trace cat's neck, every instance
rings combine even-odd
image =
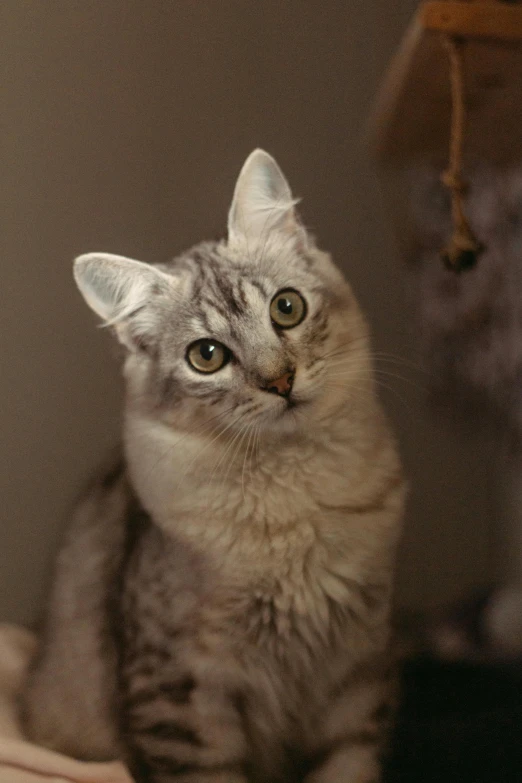
[[[390,526],[382,522],[378,513],[365,514],[364,510],[386,491],[391,479],[399,475],[399,463],[384,419],[378,407],[369,421],[359,423],[347,416],[341,416],[318,434],[312,431],[277,443],[264,439],[254,446],[245,442],[227,465],[222,446],[206,443],[201,435],[179,441],[179,435],[169,435],[156,425],[135,419],[127,423],[127,456],[134,485],[142,503],[154,521],[166,534],[182,540],[202,556],[222,587],[265,585],[269,594],[291,603],[308,601],[309,589],[319,590],[323,580],[331,580],[331,573],[350,584],[381,559],[383,545],[391,535]],[[350,573],[340,572],[346,551],[350,551]]]
[[[351,477],[358,475],[382,436],[383,419],[378,405],[372,406],[367,402],[364,417],[354,418],[353,410],[341,412],[329,421],[280,436],[256,433],[253,429],[213,438],[200,432],[179,432],[156,421],[135,415],[129,416],[126,423],[126,449],[131,478],[144,506],[162,526],[169,526],[173,520],[211,516],[219,527],[219,519],[240,520],[247,514],[253,521],[258,517],[265,526],[270,519],[266,499],[270,496],[277,498],[283,491],[288,497],[295,493],[293,504],[294,509],[326,494],[332,503],[341,505],[357,494],[357,487],[352,485]]]

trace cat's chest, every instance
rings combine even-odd
[[[236,532],[234,539],[210,555],[205,547],[196,549],[190,541],[166,533],[153,524],[139,544],[130,562],[127,572],[124,604],[129,645],[142,644],[145,638],[162,646],[169,638],[206,639],[205,643],[244,648],[245,642],[252,651],[262,651],[275,659],[284,660],[287,654],[293,658],[298,647],[332,649],[333,642],[353,609],[354,598],[353,565],[346,557],[339,558],[320,537],[313,519],[296,516],[292,525],[282,524],[278,516],[269,531],[263,526],[242,536]]]
[[[321,577],[323,567],[313,549],[314,533],[302,533],[294,541],[293,558],[289,558],[287,549],[278,554],[276,545],[270,564],[264,563],[255,568],[251,564],[240,577],[230,568],[220,569],[182,542],[169,538],[153,525],[131,556],[126,572],[122,600],[126,656],[132,664],[149,657],[154,666],[196,649],[224,660],[230,656],[237,661],[241,659],[245,672],[253,666],[291,667],[284,680],[289,678],[301,648],[306,658],[314,648],[332,656],[335,646],[335,638],[347,615],[342,609],[342,597],[332,595],[328,587],[324,588]],[[291,534],[286,543],[293,544]]]
[[[321,481],[301,470],[291,468],[273,475],[261,474],[250,478],[247,487],[241,478],[229,482],[225,491],[218,487],[200,487],[194,493],[194,500],[185,505],[177,503],[172,512],[172,528],[178,536],[200,551],[219,580],[225,585],[236,585],[240,588],[267,589],[277,602],[283,604],[289,601],[291,594],[297,600],[319,577],[335,552],[334,538],[343,536],[343,513],[326,508],[320,503],[320,493],[328,479],[326,475]],[[335,503],[335,491],[329,495],[330,503]],[[329,530],[333,536],[324,535]]]
[[[174,494],[167,492],[157,494],[158,511],[165,527],[170,527],[182,536],[193,536],[203,547],[208,540],[213,548],[258,547],[264,543],[275,556],[286,548],[293,550],[310,547],[310,539],[324,514],[324,507],[340,507],[349,502],[354,493],[349,484],[352,465],[345,454],[318,453],[310,448],[287,455],[269,455],[259,464],[244,459],[232,467],[224,478],[212,471],[212,457],[207,468],[185,476],[182,487]]]
[[[256,549],[257,555],[238,557],[240,550],[230,552],[231,560],[211,558],[188,542],[167,534],[152,523],[137,544],[126,571],[123,598],[125,678],[139,679],[144,671],[161,671],[169,677],[185,667],[193,673],[207,670],[209,660],[224,667],[219,676],[224,680],[245,677],[250,684],[259,676],[284,687],[279,696],[285,700],[289,693],[293,703],[310,702],[318,677],[317,661],[328,662],[321,670],[324,681],[321,692],[342,675],[347,663],[362,657],[376,644],[365,630],[369,620],[367,596],[361,594],[357,581],[356,563],[345,555],[337,559],[317,534],[313,524],[308,522],[287,530]]]
[[[189,582],[194,572],[194,561],[199,563],[196,583],[211,585],[198,599],[208,616],[213,613],[232,628],[245,626],[252,637],[283,639],[294,632],[303,635],[311,630],[323,636],[338,605],[347,606],[357,577],[359,552],[350,543],[352,525],[344,508],[353,500],[353,489],[350,485],[353,468],[342,453],[321,453],[308,449],[284,457],[265,458],[260,466],[246,461],[223,481],[208,472],[203,480],[201,470],[185,473],[183,483],[174,494],[157,487],[150,499],[154,518],[166,539],[176,543],[184,553],[192,553],[189,566],[181,564]],[[168,573],[179,569],[164,561],[164,581],[172,585]]]

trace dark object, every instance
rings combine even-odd
[[[483,251],[485,249],[483,245],[479,244],[476,249],[469,249],[461,250],[456,256],[451,258],[449,253],[447,250],[443,251],[442,256],[443,261],[446,268],[457,273],[469,270],[476,266],[479,256]]]
[[[429,659],[420,659],[406,664],[403,674],[403,702],[394,738],[393,751],[384,779],[385,783],[522,783],[522,667],[500,667],[439,662]]]

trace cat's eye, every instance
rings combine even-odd
[[[230,353],[226,347],[217,341],[210,339],[201,339],[191,344],[187,351],[187,360],[192,367],[199,372],[206,373],[213,373],[221,369],[228,361],[230,357]]]
[[[270,315],[273,323],[280,328],[286,329],[294,327],[301,323],[306,314],[306,305],[304,300],[298,292],[292,289],[288,289],[279,292],[272,300],[270,307]]]

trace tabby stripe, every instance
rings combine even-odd
[[[192,773],[201,771],[200,765],[178,762],[175,759],[159,755],[147,755],[145,759],[147,763],[153,770],[171,775],[176,775]]]
[[[239,279],[237,288],[239,297],[242,305],[244,309],[246,309],[248,305],[248,304],[244,289],[244,283],[243,278],[240,277]]]
[[[388,699],[379,704],[372,715],[371,720],[379,724],[384,723],[390,720],[393,714],[393,708]]]
[[[259,290],[263,297],[267,298],[268,296],[268,292],[264,285],[259,281],[255,279],[253,279],[249,280],[249,282],[252,286]]]
[[[190,696],[196,685],[195,681],[191,676],[179,681],[174,682],[162,683],[157,686],[160,693],[169,699],[178,703],[188,703]]]
[[[156,684],[143,689],[139,689],[134,692],[129,692],[126,696],[125,701],[129,704],[136,706],[155,701],[159,697],[163,697],[169,701],[178,704],[187,704],[190,700],[191,694],[195,687],[196,683],[190,676],[186,678],[178,681]]]
[[[146,762],[155,771],[170,775],[177,776],[185,774],[189,775],[200,773],[211,773],[228,772],[237,774],[238,770],[236,766],[225,764],[220,764],[208,766],[196,764],[178,762],[174,759],[163,755],[155,754],[146,757]]]
[[[124,700],[127,708],[131,710],[139,708],[150,704],[151,705],[160,701],[165,701],[169,704],[183,706],[190,703],[190,692],[168,693],[162,693],[155,689],[144,689],[132,694],[127,694]]]
[[[135,728],[135,734],[150,736],[156,739],[181,742],[198,747],[203,747],[203,742],[196,732],[188,728],[173,722],[165,721],[158,721],[147,726]]]

